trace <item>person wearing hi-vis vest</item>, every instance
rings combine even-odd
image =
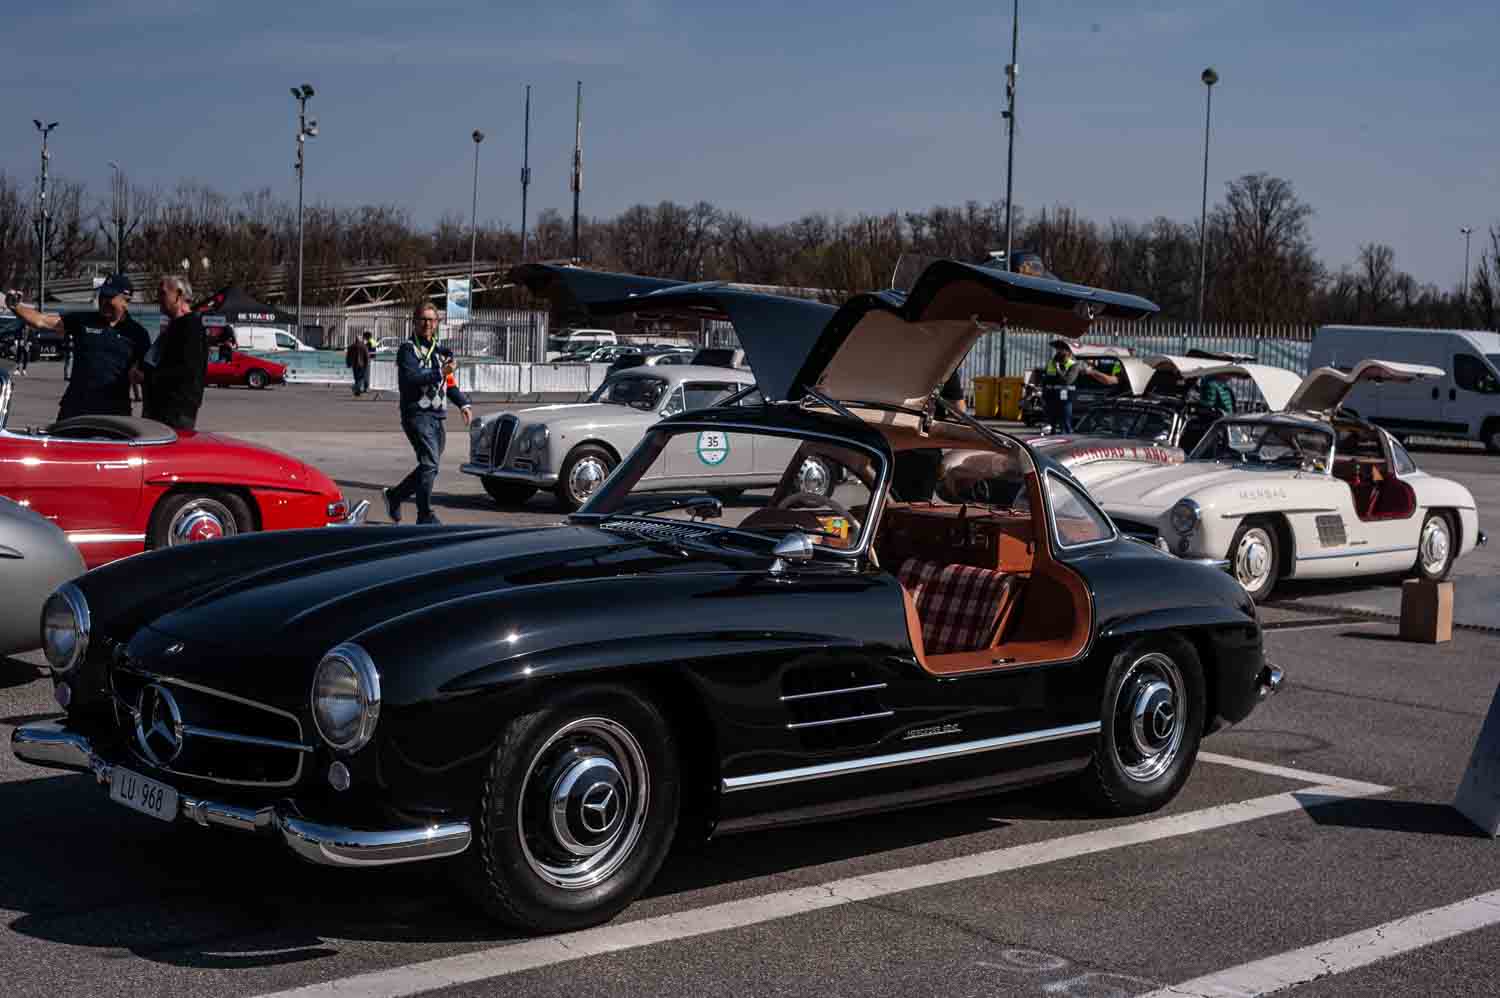
[[[1082,367],[1074,357],[1071,342],[1060,338],[1052,341],[1051,345],[1055,352],[1045,367],[1042,382],[1043,397],[1047,418],[1054,433],[1073,433],[1073,398],[1076,383]]]
[[[429,303],[422,303],[413,312],[414,336],[400,345],[396,358],[402,427],[416,455],[417,465],[398,485],[381,491],[392,522],[401,522],[401,504],[408,499],[415,499],[418,524],[436,524],[440,522],[431,510],[430,501],[446,440],[445,421],[447,404],[458,406],[466,427],[471,421],[470,401],[457,386],[453,377],[456,367],[452,352],[438,346],[435,339],[438,325],[437,310]]]

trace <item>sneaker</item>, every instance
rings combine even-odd
[[[441,525],[441,520],[434,514],[429,513],[424,517],[420,515],[416,521],[418,525]]]
[[[397,523],[401,522],[401,501],[395,498],[391,488],[383,488],[381,492],[389,518],[392,522]]]

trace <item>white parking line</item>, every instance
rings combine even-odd
[[[261,998],[402,998],[433,990],[483,981],[590,957],[754,925],[905,892],[1047,864],[1129,846],[1211,830],[1330,803],[1382,793],[1391,788],[1206,753],[1202,760],[1317,784],[1296,790],[957,858],[871,874],[557,936],[533,939],[480,951],[367,973],[269,994]]]
[[[1438,908],[1434,908],[1353,933],[1154,991],[1138,998],[1255,998],[1363,967],[1400,954],[1500,923],[1500,890]]]

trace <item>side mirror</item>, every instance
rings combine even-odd
[[[798,530],[790,533],[775,545],[772,552],[774,559],[770,571],[774,575],[784,574],[788,571],[791,563],[803,563],[811,560],[815,552],[810,536]]]

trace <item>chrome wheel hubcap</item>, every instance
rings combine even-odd
[[[533,758],[521,791],[518,828],[522,853],[533,872],[551,885],[568,890],[586,889],[607,879],[630,857],[640,839],[649,801],[649,774],[641,746],[628,729],[611,719],[592,717],[573,721],[554,734]]]
[[[1264,529],[1258,527],[1247,530],[1241,538],[1234,554],[1234,566],[1235,576],[1245,589],[1252,592],[1259,591],[1268,581],[1271,570],[1271,539]]]
[[[186,504],[174,514],[167,533],[168,546],[174,546],[235,535],[237,531],[237,525],[231,512],[221,503],[214,499],[200,498]]]
[[[1424,525],[1420,542],[1420,557],[1423,570],[1429,574],[1436,575],[1442,572],[1448,561],[1451,544],[1449,530],[1446,520],[1440,517],[1432,517]]]
[[[609,470],[601,459],[589,455],[574,464],[569,474],[568,487],[571,496],[580,504],[587,500],[598,488],[608,476]]]
[[[1187,722],[1183,709],[1184,686],[1180,670],[1169,656],[1159,652],[1151,652],[1134,662],[1121,683],[1115,704],[1113,750],[1122,770],[1129,779],[1144,783],[1157,779],[1169,769],[1179,754]]]
[[[829,470],[823,462],[809,458],[802,465],[799,471],[798,491],[805,492],[826,496],[831,492],[831,478]]]

